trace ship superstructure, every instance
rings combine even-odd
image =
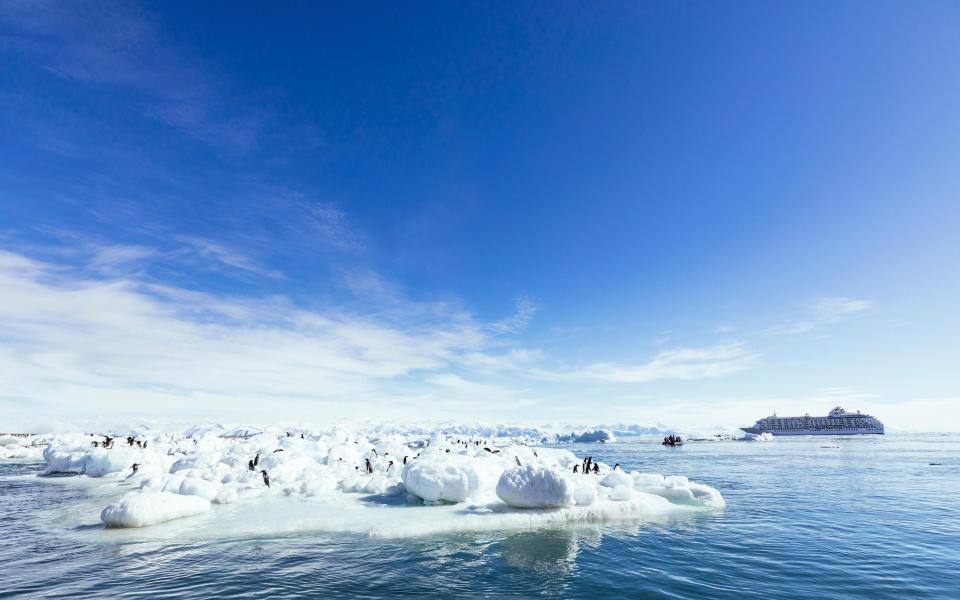
[[[875,417],[858,412],[854,413],[846,412],[842,407],[835,407],[826,417],[816,417],[808,415],[797,417],[780,417],[775,414],[759,420],[751,427],[740,428],[746,432],[755,434],[770,433],[776,436],[791,435],[839,435],[884,434],[884,425]]]

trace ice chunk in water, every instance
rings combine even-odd
[[[117,501],[107,506],[101,513],[101,520],[109,527],[143,527],[202,513],[210,510],[210,501],[197,496],[179,495],[167,492],[132,492],[125,495]]]

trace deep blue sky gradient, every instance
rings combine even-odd
[[[0,102],[0,226],[7,251],[87,270],[77,246],[119,244],[163,250],[138,264],[137,278],[225,297],[284,297],[300,308],[370,311],[369,299],[343,283],[350,275],[374,278],[412,302],[455,301],[482,323],[502,319],[524,297],[539,309],[513,343],[539,351],[542,368],[557,369],[596,363],[642,363],[663,350],[743,343],[755,357],[749,368],[727,376],[580,387],[505,373],[483,375],[486,382],[510,383],[547,406],[590,394],[621,408],[643,397],[662,407],[679,398],[714,408],[723,398],[800,399],[843,389],[862,405],[959,397],[957,373],[960,133],[960,8],[952,2],[516,3],[420,2],[333,6],[316,3],[11,3],[0,9],[3,90]],[[212,241],[260,266],[259,271],[212,268],[177,251],[185,238]],[[864,302],[839,317],[816,315],[825,298]]]

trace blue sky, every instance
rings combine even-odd
[[[771,412],[823,412],[837,403],[875,413],[893,427],[922,427],[937,413],[940,428],[960,429],[960,319],[957,315],[960,265],[960,77],[960,9],[950,2],[743,3],[426,3],[331,7],[313,3],[66,3],[15,1],[0,4],[0,342],[0,409],[12,419],[126,416],[234,420],[447,419],[517,422],[660,422],[682,426],[748,423]]]

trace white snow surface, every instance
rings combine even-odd
[[[144,431],[116,434],[112,446],[103,448],[104,435],[56,433],[42,451],[48,474],[77,474],[48,480],[65,486],[89,481],[98,491],[100,521],[111,528],[142,528],[176,520],[184,524],[184,532],[216,530],[217,518],[259,534],[290,531],[351,531],[376,536],[404,536],[456,531],[553,526],[567,522],[595,522],[651,519],[674,513],[713,510],[725,506],[718,490],[682,477],[622,472],[599,462],[599,474],[572,472],[583,461],[568,450],[535,446],[528,437],[485,437],[437,432],[401,433],[381,430],[335,429],[321,433],[247,427],[233,428],[194,427],[181,433]]]
[[[202,513],[210,510],[210,502],[197,496],[179,495],[167,492],[132,492],[125,495],[119,500],[105,507],[101,513],[101,520],[109,527],[143,527]]]
[[[775,437],[772,433],[764,432],[759,434],[745,433],[743,437],[737,438],[741,441],[747,441],[768,442],[775,441]]]

